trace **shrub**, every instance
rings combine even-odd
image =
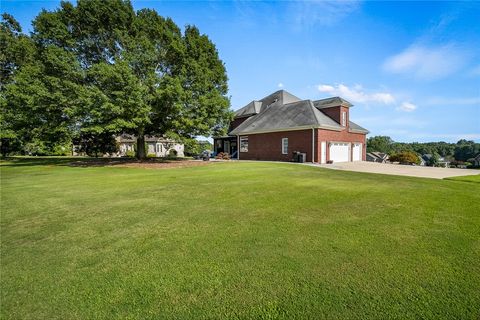
[[[147,158],[156,158],[156,154],[150,153],[148,153],[147,156]]]
[[[133,158],[135,157],[135,151],[127,151],[126,153],[126,157]]]
[[[420,159],[416,153],[409,151],[404,151],[391,155],[390,157],[390,161],[393,162],[398,162],[402,164],[420,164]]]
[[[176,150],[174,149],[170,149],[169,152],[168,156],[173,158],[177,157],[177,153],[178,154]]]

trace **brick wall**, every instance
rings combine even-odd
[[[290,161],[293,157],[293,151],[299,151],[307,154],[307,162],[312,162],[312,129],[304,130],[267,133],[246,135],[249,139],[249,147],[248,152],[240,152],[240,160],[259,160],[282,161]],[[315,139],[314,162],[320,162],[321,152],[321,147],[320,142],[326,141],[326,160],[330,160],[329,149],[329,142],[339,142],[362,143],[362,160],[366,161],[366,134],[351,133],[346,130],[340,131],[334,131],[322,129],[315,129]],[[288,154],[282,154],[282,138],[288,138]],[[353,159],[353,155],[350,153],[350,159]],[[349,149],[352,154],[353,147]]]
[[[341,114],[342,112],[346,112],[346,126],[348,129],[349,117],[349,108],[341,106],[337,106],[337,107],[326,108],[322,108],[321,111],[322,112],[331,118],[338,123],[341,124]]]
[[[248,135],[249,143],[248,152],[240,152],[240,160],[259,160],[282,161],[290,161],[293,157],[293,151],[299,151],[307,154],[307,160],[305,161],[311,162],[312,148],[312,129],[303,130],[255,134]],[[282,138],[288,138],[288,154],[282,154]]]
[[[339,131],[341,132],[321,129],[317,129],[318,131],[316,138],[317,138],[316,145],[320,147],[320,142],[325,141],[326,143],[326,159],[328,160],[330,159],[328,142],[343,142],[358,143],[362,143],[362,160],[365,161],[366,159],[366,135],[358,133],[351,133],[347,130]],[[320,148],[317,149],[317,154],[315,158],[319,163],[320,159],[321,152]],[[352,154],[350,154],[350,159],[353,159]],[[351,148],[351,153],[354,148]]]

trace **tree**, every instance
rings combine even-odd
[[[137,158],[145,158],[144,135],[171,135],[186,139],[199,135],[209,135],[224,131],[231,118],[229,105],[226,70],[213,43],[194,26],[187,26],[183,34],[172,20],[161,17],[153,10],[145,9],[135,12],[129,0],[80,0],[74,5],[68,2],[62,2],[59,9],[52,12],[43,10],[33,22],[34,28],[31,39],[35,45],[35,58],[27,67],[11,72],[15,80],[6,91],[10,98],[2,102],[13,115],[9,120],[17,128],[26,128],[22,134],[24,141],[40,140],[51,146],[58,142],[59,137],[66,140],[83,135],[110,135],[124,133],[135,134],[138,138]]]
[[[117,147],[115,137],[111,134],[105,133],[107,134],[82,133],[78,138],[74,138],[73,142],[77,148],[76,152],[85,152],[87,155],[97,157],[106,153],[114,153],[117,151]]]
[[[398,153],[390,155],[390,161],[393,162],[398,162],[404,164],[420,164],[420,160],[418,155],[416,153],[408,151]]]
[[[394,142],[390,137],[386,136],[375,136],[367,139],[367,152],[377,152],[390,153],[392,149],[392,145]]]
[[[19,127],[15,124],[16,112],[14,109],[8,108],[8,100],[5,92],[6,86],[12,83],[15,73],[19,71],[22,66],[34,61],[35,46],[29,37],[22,34],[22,30],[19,23],[9,14],[3,12],[0,24],[0,136],[1,152],[3,156],[7,155],[10,151],[20,151],[22,148],[22,141],[18,131]]]
[[[435,152],[433,153],[432,153],[430,158],[429,159],[427,164],[428,166],[432,166],[433,167],[438,165],[439,159],[439,154]]]
[[[480,144],[473,141],[468,141],[463,139],[458,141],[455,147],[454,156],[455,154],[455,159],[461,161],[466,161],[470,158],[474,158],[479,152],[480,154]]]
[[[194,139],[189,139],[184,142],[185,148],[185,155],[189,156],[193,156],[198,155],[205,150],[213,150],[213,146],[210,142],[206,141],[201,141]]]

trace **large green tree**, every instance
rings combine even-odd
[[[15,72],[14,76],[24,81],[15,81],[11,88],[7,88],[7,109],[17,111],[28,118],[32,111],[37,114],[29,124],[30,132],[40,131],[39,139],[49,139],[61,136],[69,138],[84,136],[130,133],[137,135],[137,157],[145,158],[144,135],[170,135],[180,138],[191,138],[197,135],[211,135],[223,130],[230,119],[226,70],[213,43],[194,26],[186,26],[184,32],[169,18],[162,18],[155,10],[145,9],[135,12],[129,1],[115,0],[78,0],[75,6],[69,2],[62,2],[58,10],[51,12],[43,10],[33,22],[34,30],[31,37],[36,47],[36,59],[23,71]],[[40,129],[45,121],[51,124],[50,130]]]

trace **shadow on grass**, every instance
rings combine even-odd
[[[183,158],[172,159],[156,158],[146,159],[141,161],[133,158],[100,158],[78,157],[7,157],[5,158],[1,158],[0,165],[2,167],[15,167],[38,166],[59,166],[82,167],[99,167],[131,164],[150,163],[169,163],[188,160]]]

